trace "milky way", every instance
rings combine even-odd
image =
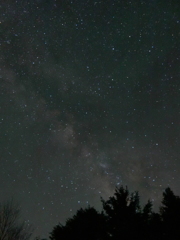
[[[100,209],[101,205],[100,200],[101,196],[106,199],[113,194],[116,185],[127,185],[131,191],[138,190],[143,203],[150,198],[154,200],[154,205],[158,206],[163,189],[169,186],[179,195],[179,180],[180,161],[179,157],[180,117],[180,63],[179,59],[180,49],[179,39],[180,27],[179,1],[145,1],[141,0],[129,1],[79,1],[57,1],[53,0],[37,1],[14,1],[6,0],[1,3],[1,20],[0,29],[1,33],[0,84],[0,131],[1,137],[0,160],[1,200],[6,200],[13,197],[21,204],[23,218],[35,227],[34,236],[41,235],[47,237],[52,228],[59,222],[63,222],[81,207],[85,207],[89,204]]]

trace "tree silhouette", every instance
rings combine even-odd
[[[69,239],[80,240],[85,240],[83,239],[90,240],[103,240],[107,239],[107,234],[104,228],[105,226],[105,221],[106,219],[103,213],[100,213],[96,211],[93,207],[89,207],[85,209],[81,209],[77,211],[76,215],[66,221],[66,225],[64,226],[61,224],[57,225],[50,234],[50,239],[53,240],[60,240],[58,239],[65,240]]]
[[[151,240],[158,240],[162,239],[162,225],[160,216],[158,213],[154,213],[152,210],[152,208],[153,206],[151,201],[149,200],[147,204],[144,207],[142,211],[142,215],[141,230],[140,232],[141,236],[142,239]]]
[[[141,240],[168,240],[172,239],[175,240],[180,239],[180,232],[178,228],[180,221],[180,197],[176,196],[170,188],[166,188],[163,194],[163,198],[159,213],[152,212],[153,206],[151,201],[149,200],[146,205],[142,208],[140,206],[139,194],[136,192],[130,194],[127,187],[119,186],[121,187],[115,189],[114,195],[107,200],[101,199],[103,210],[101,213],[91,207],[84,209],[81,208],[73,217],[67,220],[65,225],[60,224],[54,227],[53,231],[50,234],[50,240],[67,240],[71,239],[78,240],[121,240],[119,239],[128,240],[136,239]]]
[[[20,210],[18,205],[13,202],[15,201],[12,200],[5,203],[1,204],[0,205],[0,240],[29,240],[31,235],[32,229],[28,228],[24,222],[20,222]]]
[[[121,238],[126,239],[130,239],[134,238],[139,235],[140,224],[142,223],[141,210],[139,202],[139,196],[138,192],[133,192],[135,193],[129,194],[127,187],[125,188],[124,189],[122,185],[120,188],[116,188],[114,196],[109,198],[109,200],[105,201],[101,199],[103,206],[103,208],[107,216],[107,227],[110,235],[112,239],[119,239]]]
[[[172,240],[180,239],[179,222],[180,224],[180,197],[175,195],[172,190],[168,187],[169,188],[166,188],[163,194],[163,198],[162,202],[163,206],[160,207],[160,212],[163,223],[163,239],[174,239]]]

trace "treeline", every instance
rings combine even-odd
[[[130,194],[127,187],[125,188],[122,186],[115,190],[114,196],[110,197],[107,201],[101,199],[103,210],[102,212],[98,212],[94,207],[90,207],[78,210],[74,216],[66,221],[65,225],[60,224],[54,227],[49,237],[52,240],[109,240],[130,240],[134,239],[141,240],[167,240],[174,239],[172,240],[180,239],[180,197],[175,195],[168,186],[163,193],[162,205],[160,208],[158,214],[152,211],[153,206],[151,200],[143,207],[140,206],[140,201],[138,191]]]
[[[84,209],[79,209],[73,217],[68,219],[64,225],[59,224],[54,227],[50,233],[49,238],[51,240],[122,240],[130,240],[134,239],[141,240],[180,240],[180,197],[175,195],[169,187],[165,189],[160,207],[158,213],[153,212],[153,205],[151,201],[149,201],[141,208],[140,203],[139,192],[130,193],[127,187],[120,186],[115,189],[114,195],[107,200],[101,199],[102,207],[102,211],[100,212],[93,207],[88,207]],[[32,227],[27,226],[24,222],[19,221],[19,207],[12,201],[0,205],[0,240],[29,240],[32,235]],[[35,240],[41,240],[38,236]]]

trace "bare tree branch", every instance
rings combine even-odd
[[[0,205],[0,240],[29,240],[32,234],[32,227],[24,223],[26,222],[21,222],[20,219],[20,209],[18,205],[12,200],[9,201],[5,203],[1,204]]]

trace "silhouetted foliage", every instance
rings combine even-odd
[[[109,198],[109,200],[105,201],[102,198],[101,200],[103,204],[103,208],[106,214],[107,218],[107,225],[106,229],[108,229],[109,234],[111,237],[111,239],[121,239],[119,238],[128,239],[147,239],[145,240],[151,239],[151,232],[154,228],[153,223],[157,217],[153,211],[152,213],[152,203],[150,200],[141,210],[140,203],[139,193],[135,192],[130,194],[127,187],[124,189],[122,185],[120,188],[116,188],[114,196]],[[157,221],[159,224],[160,220],[160,216]]]
[[[65,225],[58,224],[50,234],[50,240],[65,240],[69,239],[80,240],[121,240],[119,239],[128,240],[136,239],[141,240],[168,240],[172,239],[175,240],[180,239],[180,232],[178,228],[180,221],[180,198],[174,195],[173,191],[169,188],[164,190],[162,204],[159,213],[154,213],[152,210],[153,206],[151,201],[149,200],[146,205],[142,208],[140,206],[139,194],[136,192],[130,194],[127,187],[119,186],[121,187],[115,189],[115,194],[106,201],[101,198],[103,209],[102,213],[97,212],[94,208],[90,207],[78,210],[76,214],[71,218],[67,220]]]
[[[31,234],[32,230],[31,228],[27,226],[24,222],[20,222],[20,210],[18,205],[13,202],[15,201],[12,200],[5,203],[1,204],[0,205],[0,240],[26,240],[30,239]]]
[[[180,239],[180,233],[179,229],[180,219],[180,200],[179,196],[175,196],[172,190],[169,187],[165,189],[165,190],[163,193],[163,198],[162,203],[163,205],[164,206],[160,207],[160,212],[163,223],[163,233],[164,239],[172,239],[177,240],[175,239]]]
[[[77,211],[76,215],[72,218],[67,220],[66,225],[64,226],[60,224],[55,227],[52,232],[50,238],[52,240],[60,239],[65,240],[69,239],[80,240],[85,240],[83,239],[90,240],[97,240],[106,239],[107,235],[106,231],[104,231],[105,221],[105,217],[103,213],[101,213],[97,212],[94,208],[90,207],[86,208],[88,209],[81,209]]]

